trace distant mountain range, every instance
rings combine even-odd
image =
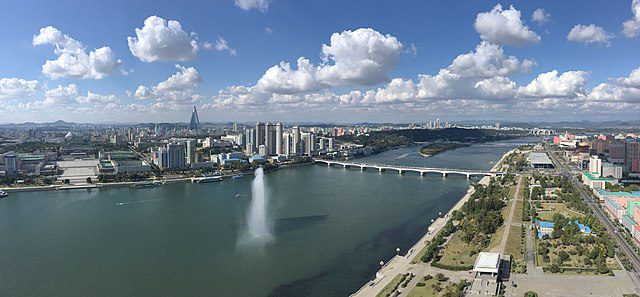
[[[569,121],[549,122],[545,121],[537,122],[508,122],[481,120],[465,120],[461,121],[451,121],[452,124],[479,126],[488,125],[492,126],[498,123],[503,126],[531,128],[538,127],[546,127],[558,129],[565,128],[581,128],[585,129],[594,128],[621,128],[640,127],[640,120],[622,121],[618,120],[602,121]],[[5,128],[61,128],[65,127],[74,128],[78,128],[90,126],[113,126],[134,125],[149,126],[156,125],[156,123],[119,123],[115,122],[109,123],[82,123],[68,122],[63,120],[59,120],[54,122],[38,123],[34,122],[14,123],[1,123],[0,127]],[[288,126],[295,125],[304,126],[327,127],[343,126],[347,125],[354,126],[397,126],[406,125],[409,123],[385,123],[363,122],[350,123],[318,122],[284,122]],[[203,122],[202,126],[218,126],[222,125],[231,126],[233,122],[227,121],[225,122]],[[186,125],[189,123],[183,122],[174,123],[165,122],[157,124],[162,125]],[[238,122],[238,124],[247,125],[253,125],[253,122],[248,122]],[[424,123],[414,123],[418,125]]]

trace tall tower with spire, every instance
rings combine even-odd
[[[199,123],[199,119],[196,108],[194,105],[193,109],[189,126],[189,130],[194,131],[200,130],[201,128],[200,121]]]

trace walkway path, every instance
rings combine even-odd
[[[514,196],[509,212],[507,221],[504,223],[505,225],[500,244],[492,250],[495,252],[501,253],[505,253],[504,252],[509,235],[510,229],[512,226],[515,209],[517,202],[519,200],[519,191],[520,193],[523,177],[524,176],[519,176],[519,177]]]

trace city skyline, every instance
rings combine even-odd
[[[94,123],[184,122],[193,107],[197,107],[201,122],[247,122],[280,120],[284,122],[391,122],[395,123],[422,122],[433,113],[446,120],[523,121],[570,121],[583,119],[586,114],[590,120],[637,120],[640,96],[640,66],[632,61],[640,48],[640,5],[638,1],[621,1],[604,5],[593,0],[578,4],[543,1],[538,3],[498,2],[468,3],[422,3],[418,1],[406,4],[376,3],[364,8],[360,3],[300,3],[278,0],[227,0],[210,4],[192,3],[179,7],[170,3],[160,3],[149,9],[141,3],[128,7],[123,1],[96,12],[65,3],[44,3],[37,9],[22,3],[10,3],[1,15],[5,21],[20,24],[5,31],[0,38],[5,46],[0,65],[0,122],[50,122],[58,120]],[[379,11],[389,11],[390,15],[380,16]],[[130,14],[120,15],[125,8]]]

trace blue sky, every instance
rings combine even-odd
[[[470,119],[525,120],[636,119],[640,100],[640,69],[636,76],[632,71],[640,67],[640,4],[630,1],[398,1],[217,0],[209,1],[17,1],[6,3],[1,11],[0,48],[0,122],[47,121],[60,119],[84,122],[130,121],[187,121],[191,105],[199,107],[202,120],[218,121],[235,120],[329,121],[333,122],[386,121],[401,122],[424,121],[430,113],[448,120]],[[66,36],[65,44],[80,44],[88,58],[95,49],[107,47],[114,57],[105,68],[96,70],[84,64],[58,63],[55,36]],[[169,30],[166,21],[178,21],[187,41],[158,36],[155,44],[138,43],[141,53],[135,54],[126,38],[133,37],[142,40],[135,29]],[[456,57],[470,53],[473,61],[491,60],[473,66],[453,65]],[[190,41],[197,50],[168,52],[153,46],[189,46]],[[544,23],[531,20],[535,9],[544,9]],[[300,71],[296,62],[302,56],[311,64],[307,71]],[[519,18],[505,31],[503,21],[519,12]],[[146,27],[145,22],[150,16],[157,16],[155,25]],[[225,41],[229,47],[216,49],[216,42]],[[53,60],[55,68],[43,69],[46,62]],[[291,64],[289,68],[277,66],[283,61]],[[537,83],[531,83],[542,74],[548,74]],[[323,43],[329,47],[323,60]],[[277,68],[268,76],[265,72],[271,67]],[[73,70],[85,65],[80,74]],[[67,50],[74,58],[78,51]],[[40,29],[53,27],[41,35]]]

